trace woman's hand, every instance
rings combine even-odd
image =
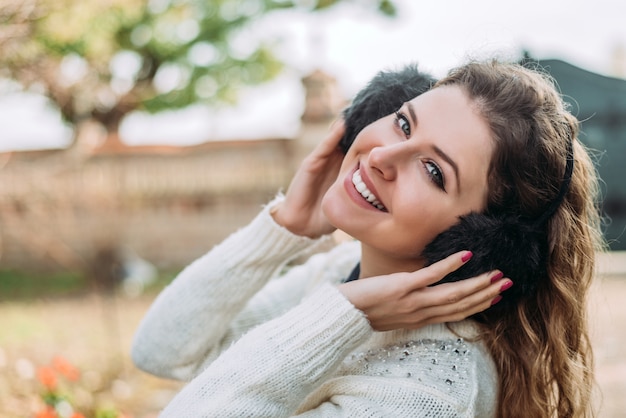
[[[399,273],[362,279],[342,284],[338,288],[354,306],[365,313],[373,329],[380,331],[399,329],[416,329],[429,324],[459,321],[488,308],[501,299],[500,293],[513,285],[510,279],[502,278],[502,273],[496,270],[468,279],[452,283],[446,283],[430,287],[449,273],[459,268],[468,260],[471,253],[464,251],[452,255],[427,267],[411,273]]]
[[[321,209],[321,204],[323,196],[337,177],[344,155],[337,146],[345,131],[343,121],[337,121],[332,126],[329,133],[303,161],[295,175],[286,194],[285,200],[273,208],[271,213],[275,221],[295,234],[315,238],[332,232],[336,229],[328,222]]]

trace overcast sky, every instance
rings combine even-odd
[[[241,42],[255,42],[257,38],[273,39],[279,54],[292,68],[277,80],[267,85],[241,92],[241,105],[237,108],[211,111],[201,106],[154,116],[138,113],[128,118],[122,126],[123,139],[129,144],[164,143],[187,145],[211,139],[245,138],[295,135],[298,129],[303,97],[299,78],[318,67],[337,78],[343,95],[350,97],[379,70],[417,61],[422,69],[440,77],[450,68],[463,62],[469,57],[481,58],[495,54],[505,58],[517,58],[524,48],[537,58],[559,58],[588,70],[611,76],[617,75],[612,57],[618,48],[626,49],[626,2],[619,0],[535,0],[513,1],[489,0],[432,0],[428,2],[416,0],[395,0],[399,7],[397,19],[387,19],[353,6],[338,7],[319,14],[278,13],[261,21],[242,36]],[[71,136],[71,130],[60,122],[60,118],[41,97],[8,95],[0,95],[0,150],[64,147]]]

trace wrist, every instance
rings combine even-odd
[[[290,210],[282,201],[270,208],[269,212],[275,223],[284,228],[295,235],[312,239],[318,239],[325,235],[329,234],[332,230],[328,231],[324,231],[317,228],[309,222],[310,218],[304,217],[300,211]]]
[[[281,211],[284,202],[280,201],[270,208],[269,213],[275,223],[282,227],[287,229],[291,232],[294,233],[288,223],[284,216],[284,211]]]
[[[298,222],[294,222],[291,217],[285,215],[284,202],[280,200],[277,204],[270,208],[269,213],[273,219],[275,223],[291,232],[292,234],[300,236],[305,236],[311,238],[318,238],[316,237],[312,237],[303,232]]]

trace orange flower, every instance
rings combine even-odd
[[[55,409],[51,407],[46,407],[45,409],[41,411],[36,414],[35,418],[58,418],[58,414],[57,416]]]
[[[69,381],[74,381],[78,380],[80,375],[79,370],[68,361],[64,358],[60,356],[56,356],[52,362],[52,367],[60,374],[66,377]]]
[[[82,414],[77,412],[74,412],[70,418],[84,418],[86,417]]]
[[[53,369],[49,367],[40,367],[37,372],[38,379],[46,388],[52,391],[56,388],[57,384],[57,378],[55,373]]]

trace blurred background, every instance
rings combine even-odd
[[[134,368],[127,356],[133,332],[155,295],[180,269],[247,222],[281,189],[285,190],[296,167],[354,95],[377,72],[414,62],[437,78],[468,59],[494,56],[513,61],[534,60],[552,74],[582,125],[581,140],[592,149],[603,184],[601,206],[606,218],[605,234],[611,251],[601,256],[597,285],[590,307],[603,417],[619,417],[626,408],[626,360],[620,350],[625,346],[626,294],[626,111],[626,5],[612,0],[495,1],[491,0],[425,2],[407,0],[0,0],[0,417],[154,417],[181,385],[145,375]]]

